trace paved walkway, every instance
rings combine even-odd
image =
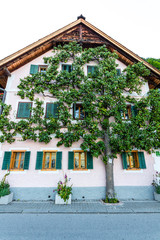
[[[0,205],[0,214],[3,213],[32,213],[39,214],[37,213],[44,214],[48,213],[52,214],[57,213],[65,213],[90,214],[122,214],[149,213],[160,213],[160,202],[152,201],[124,201],[117,205],[105,204],[99,200],[96,201],[72,201],[72,205],[55,205],[54,201],[26,201],[28,202],[22,201],[14,201],[11,203],[7,205]]]

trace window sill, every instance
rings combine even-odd
[[[143,173],[143,169],[124,169],[124,172],[127,173]]]
[[[70,173],[80,174],[78,173],[82,174],[86,174],[90,173],[90,170],[87,169],[83,170],[76,170],[72,169],[74,170],[70,170],[69,169]]]
[[[41,171],[52,171],[50,172],[54,171],[57,171],[59,169],[41,169]]]
[[[36,170],[37,173],[38,171],[38,174],[59,174],[59,170],[58,169],[56,170],[46,170],[48,171],[44,170],[37,170],[39,171]]]

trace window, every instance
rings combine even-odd
[[[72,65],[64,64],[62,64],[62,71],[66,71],[70,73],[71,71],[72,73]]]
[[[122,155],[123,164],[123,168],[128,170],[141,169],[145,169],[146,167],[145,161],[144,154],[143,152],[133,151],[131,152],[123,152]]]
[[[86,153],[82,152],[76,152],[75,150],[74,155],[74,168],[75,170],[82,169],[86,169]]]
[[[121,69],[116,69],[117,71],[117,76],[120,76],[121,74]]]
[[[30,153],[30,151],[20,150],[15,151],[15,150],[13,151],[8,151],[4,153],[4,157],[3,161],[2,170],[10,169],[13,170],[22,170],[27,169],[25,170],[29,169]]]
[[[12,156],[11,160],[10,169],[16,169],[14,170],[18,169],[16,170],[22,170],[24,166],[24,162],[25,152],[12,152]]]
[[[68,155],[68,169],[78,170],[82,170],[93,169],[93,158],[90,152],[85,152],[81,150],[74,150],[76,151],[69,152]]]
[[[20,102],[18,106],[17,117],[18,118],[29,118],[31,115],[31,111],[32,103],[30,102]]]
[[[136,110],[135,106],[127,105],[126,110],[125,112],[121,111],[121,115],[122,119],[127,120],[131,119],[131,117],[135,117],[137,114],[137,108]]]
[[[36,166],[36,170],[52,170],[61,169],[62,161],[62,152],[56,151],[38,151],[37,153]]]
[[[39,73],[37,72],[45,73],[47,68],[47,66],[45,65],[31,65],[30,68],[30,72],[31,76],[33,74]]]
[[[46,118],[53,117],[54,118],[58,118],[58,103],[47,103],[46,106]]]
[[[127,105],[126,110],[125,112],[121,111],[121,115],[122,119],[126,120],[130,119],[132,115],[131,112],[131,105]]]
[[[82,104],[80,104],[74,103],[73,106],[73,118],[76,119],[83,120],[85,117],[85,113],[83,109]]]
[[[96,66],[87,66],[87,75],[91,74],[92,76],[96,68]]]
[[[44,152],[43,163],[42,169],[47,170],[47,169],[50,170],[56,169],[56,152]]]
[[[47,67],[48,66],[39,66],[39,72],[42,73],[46,73]]]

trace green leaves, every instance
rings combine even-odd
[[[22,140],[32,139],[32,140],[46,143],[50,142],[52,138],[51,134],[55,134],[55,136],[58,140],[57,146],[71,147],[73,143],[82,140],[81,147],[84,151],[90,150],[91,154],[96,157],[101,156],[105,164],[107,164],[108,157],[114,158],[119,153],[136,148],[150,151],[151,149],[160,147],[160,96],[159,92],[155,90],[151,90],[148,95],[140,98],[134,95],[135,92],[139,94],[142,86],[145,82],[144,77],[150,74],[148,69],[141,63],[130,65],[119,75],[117,75],[117,67],[116,60],[118,57],[116,53],[111,53],[105,46],[101,46],[94,48],[83,49],[78,43],[73,42],[66,45],[56,47],[52,56],[44,58],[44,61],[48,66],[45,74],[37,73],[20,80],[18,95],[23,99],[28,98],[34,102],[32,110],[32,116],[28,119],[17,122],[10,121],[9,114],[11,107],[3,104],[3,113],[0,119],[0,130],[2,134],[0,137],[0,142],[8,141],[13,142],[17,133],[21,134]],[[37,99],[37,94],[46,97],[55,98],[58,104],[58,119],[51,118],[45,119],[43,102]],[[85,113],[85,119],[73,120],[73,103],[77,103],[81,104]],[[122,115],[126,110],[128,104],[137,109],[137,114],[132,116],[127,120],[122,119]],[[63,71],[62,64],[72,64],[72,71]],[[87,66],[93,64],[97,66],[91,74],[87,74]],[[108,138],[107,143],[110,148],[109,154],[103,135],[107,133]]]

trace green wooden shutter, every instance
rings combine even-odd
[[[68,169],[74,169],[74,152],[68,152]]]
[[[87,74],[91,73],[92,75],[94,73],[96,66],[87,66]]]
[[[137,110],[135,106],[131,106],[131,113],[134,118],[137,114]]]
[[[46,112],[46,118],[53,117],[54,118],[58,118],[58,103],[47,103]]]
[[[12,152],[10,151],[6,151],[4,154],[3,165],[2,166],[2,170],[6,170],[10,168],[10,164],[11,156]]]
[[[38,151],[37,153],[36,166],[36,170],[41,169],[42,169],[43,153],[42,151]]]
[[[31,65],[30,68],[30,74],[34,74],[38,72],[39,66],[37,65]]]
[[[123,169],[127,169],[127,156],[126,152],[123,152],[122,154],[123,168]]]
[[[121,69],[116,69],[117,73],[117,76],[120,76],[121,74]]]
[[[76,107],[76,103],[73,103],[73,117],[75,120],[75,115]]]
[[[62,71],[72,72],[72,65],[63,64],[62,67]]]
[[[24,164],[24,169],[27,170],[29,169],[30,153],[32,153],[30,151],[26,151],[25,153]]]
[[[146,169],[146,165],[145,161],[144,152],[138,152],[139,166],[141,169]]]
[[[87,169],[93,169],[93,157],[90,152],[87,152]]]
[[[24,102],[20,102],[22,103],[19,103],[18,109],[17,118],[29,118],[31,113],[31,109],[32,103]]]
[[[56,169],[61,169],[62,167],[61,168],[62,164],[62,152],[57,152],[56,157]]]
[[[54,109],[53,116],[54,118],[58,118],[58,108],[59,104],[58,103],[54,103]]]

